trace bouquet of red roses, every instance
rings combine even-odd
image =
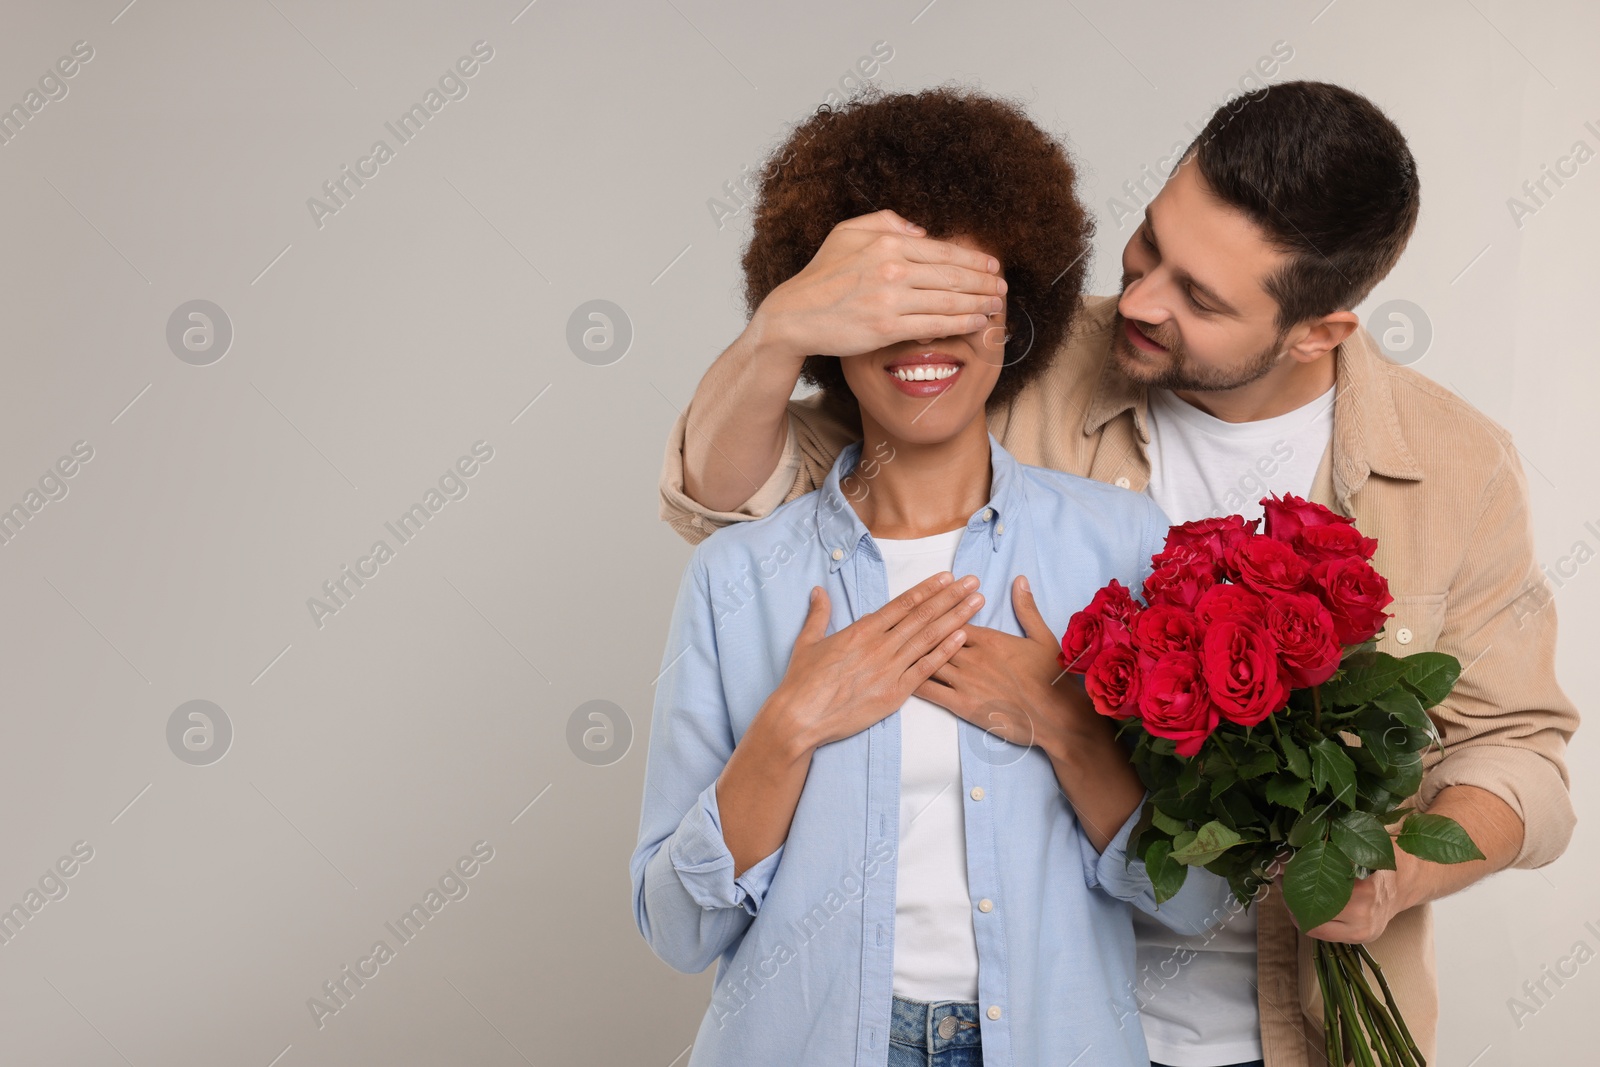
[[[1420,858],[1445,864],[1483,858],[1469,837],[1453,819],[1411,811],[1407,803],[1421,786],[1424,750],[1440,740],[1427,710],[1446,698],[1461,671],[1456,658],[1433,651],[1398,658],[1375,650],[1393,596],[1371,562],[1378,542],[1362,535],[1348,518],[1294,496],[1263,498],[1264,522],[1231,515],[1173,526],[1143,586],[1143,604],[1115,580],[1073,617],[1062,639],[1061,666],[1081,675],[1096,711],[1119,720],[1148,795],[1130,850],[1145,863],[1159,903],[1179,892],[1191,865],[1227,878],[1237,898],[1248,906],[1256,886],[1280,876],[1283,898],[1303,931],[1322,925],[1344,910],[1357,879],[1376,869],[1395,869],[1395,845]],[[1364,946],[1316,941],[1314,957],[1325,1006],[1327,1054],[1331,1063],[1409,1067],[1424,1064],[1376,962]]]

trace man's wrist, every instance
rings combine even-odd
[[[782,368],[784,374],[798,380],[799,367],[810,353],[803,350],[783,327],[781,319],[765,313],[758,307],[748,323],[742,335],[751,358],[776,378],[778,368]]]

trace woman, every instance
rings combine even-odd
[[[937,90],[824,107],[795,131],[764,171],[744,270],[752,310],[803,269],[835,223],[886,207],[919,221],[932,233],[997,259],[1004,284],[969,333],[895,345],[859,357],[808,357],[803,377],[859,413],[863,439],[839,456],[824,487],[698,545],[681,583],[657,689],[639,840],[631,863],[636,920],[656,954],[681,971],[720,966],[690,1064],[1147,1065],[1135,1004],[1130,902],[1155,912],[1149,881],[1126,853],[1143,792],[1121,749],[1069,680],[1052,687],[1060,627],[1110,578],[1138,584],[1167,532],[1164,515],[1143,495],[1016,462],[988,432],[987,422],[1043,364],[1071,326],[1091,224],[1073,195],[1074,171],[1064,150],[1012,105],[971,93]],[[1202,931],[1225,899],[1222,881],[1193,871],[1184,891],[1156,914],[1187,934]],[[1030,694],[1024,715],[1005,688],[985,690],[958,650],[982,641],[1016,669],[1016,690]]]

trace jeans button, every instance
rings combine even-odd
[[[938,1023],[937,1032],[939,1037],[947,1040],[951,1038],[955,1035],[958,1024],[957,1018],[953,1015],[947,1015]]]

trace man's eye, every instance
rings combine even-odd
[[[1196,299],[1192,290],[1186,290],[1185,295],[1188,303],[1194,311],[1204,314],[1212,314],[1213,310]]]

